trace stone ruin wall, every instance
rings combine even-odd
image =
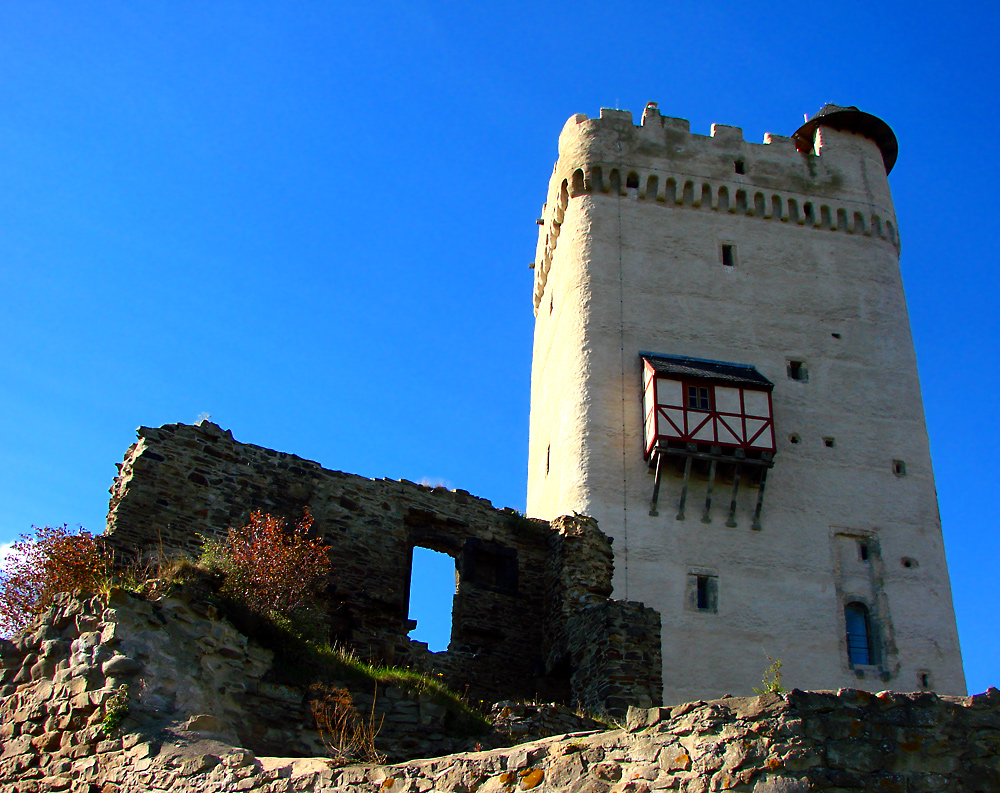
[[[590,709],[623,715],[628,705],[659,705],[662,688],[659,614],[641,604],[610,600],[613,565],[611,542],[590,519],[576,516],[548,522],[530,519],[459,490],[427,487],[403,480],[373,480],[327,469],[300,457],[234,441],[231,433],[207,421],[196,426],[177,424],[138,429],[139,440],[128,450],[112,487],[106,539],[121,553],[146,557],[199,554],[202,538],[223,538],[230,527],[245,525],[251,512],[258,509],[297,522],[307,507],[314,518],[313,531],[332,547],[331,638],[364,658],[442,674],[446,683],[474,700],[533,699],[581,704]],[[457,580],[449,651],[436,654],[409,638],[408,603],[411,559],[414,545],[445,553],[456,559]]]
[[[510,793],[527,790],[579,793],[649,793],[664,790],[692,793],[726,790],[750,793],[885,791],[892,793],[994,793],[1000,789],[1000,690],[971,697],[940,697],[931,693],[805,692],[694,702],[668,708],[630,709],[623,729],[564,734],[488,751],[472,751],[390,765],[337,765],[322,757],[273,756],[261,750],[260,733],[269,729],[284,733],[285,744],[303,748],[316,738],[308,723],[262,723],[255,701],[270,699],[275,710],[288,707],[290,692],[270,689],[259,678],[270,662],[267,654],[182,592],[149,603],[117,590],[106,599],[62,596],[32,629],[0,644],[0,790],[16,793],[167,793],[303,792],[410,793]],[[416,725],[408,732],[424,742],[410,747],[412,753],[446,748],[444,719],[418,699],[384,696],[386,712]],[[123,684],[129,684],[129,711],[119,727],[106,732],[100,727],[109,702]]]

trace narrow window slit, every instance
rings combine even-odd
[[[697,576],[697,608],[700,610],[707,610],[709,607],[709,580],[708,576]]]
[[[722,244],[722,265],[729,267],[734,267],[735,263],[734,246],[730,244]]]

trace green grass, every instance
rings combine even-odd
[[[248,611],[242,604],[220,598],[219,603],[225,616],[242,632],[274,653],[274,662],[268,676],[273,682],[304,688],[317,682],[351,684],[367,690],[376,685],[394,686],[412,694],[422,696],[439,705],[455,717],[457,727],[470,734],[481,734],[492,730],[492,724],[463,698],[444,684],[438,677],[406,668],[370,664],[356,657],[352,652],[311,638],[311,631],[284,617],[266,616]]]
[[[325,620],[321,611],[314,608],[291,615],[262,614],[250,609],[243,602],[220,593],[223,574],[211,552],[213,546],[207,544],[209,551],[196,562],[180,559],[161,561],[154,567],[120,570],[116,576],[115,585],[141,596],[146,596],[146,583],[150,578],[166,582],[166,592],[175,585],[194,586],[219,609],[221,616],[229,621],[242,633],[274,653],[274,662],[266,677],[272,682],[305,688],[315,683],[354,684],[356,688],[371,690],[375,685],[394,686],[414,695],[424,697],[441,706],[453,716],[457,730],[470,735],[479,735],[492,730],[492,724],[462,697],[450,689],[435,675],[424,674],[412,669],[366,663],[349,651],[323,642]],[[519,519],[526,524],[532,523],[523,517]]]

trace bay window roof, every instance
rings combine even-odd
[[[639,352],[641,358],[650,364],[657,375],[674,379],[699,379],[721,383],[736,384],[770,391],[773,387],[773,383],[762,375],[751,365],[725,362],[684,356],[669,355],[646,352]]]

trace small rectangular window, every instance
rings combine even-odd
[[[687,606],[689,610],[708,613],[718,613],[718,577],[708,570],[696,569],[689,572],[687,590]]]
[[[858,547],[859,560],[865,562],[869,560],[870,551],[869,546],[866,542],[860,541],[859,540]]]
[[[741,175],[745,174],[745,165],[744,161],[740,160],[736,160],[734,163],[735,174],[741,174]]]
[[[710,391],[708,387],[692,386],[688,386],[688,407],[693,409],[710,410],[711,404]]]
[[[893,460],[893,470],[894,474],[898,477],[902,477],[906,476],[906,465],[904,461],[900,460]]]
[[[731,244],[723,244],[721,248],[722,254],[722,262],[724,266],[731,267],[735,267],[735,259],[734,246]]]
[[[823,439],[825,447],[831,448],[835,447],[835,438],[831,437],[824,437]]]
[[[707,610],[709,607],[709,576],[697,576],[697,608],[700,610]]]
[[[808,371],[805,366],[804,362],[795,360],[789,360],[788,362],[787,371],[788,377],[793,380],[804,382],[808,381]]]

